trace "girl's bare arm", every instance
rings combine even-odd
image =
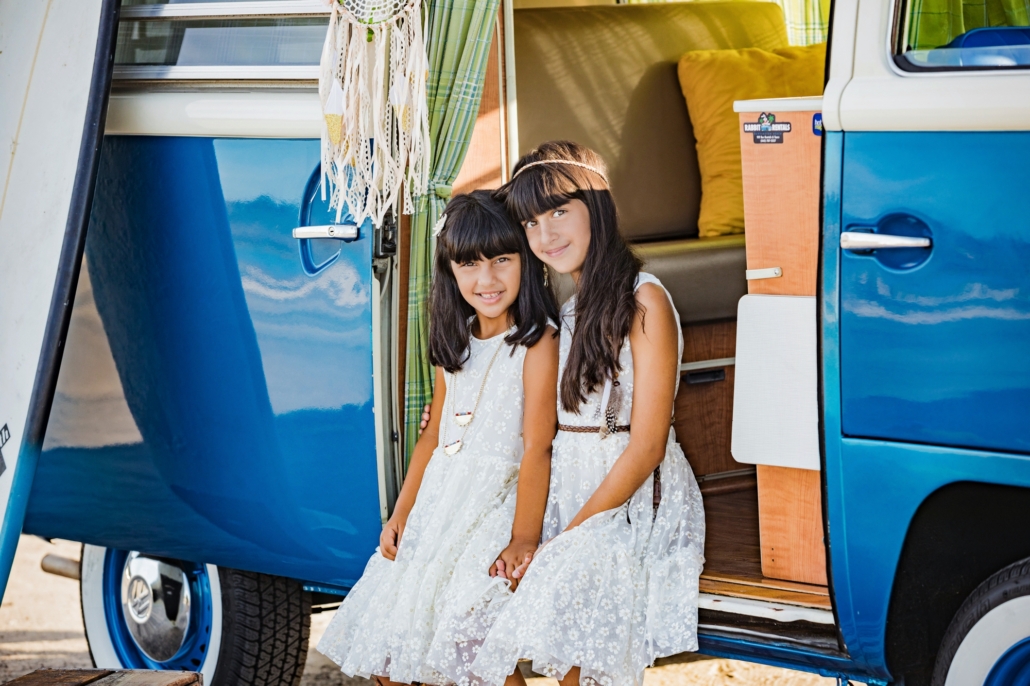
[[[632,350],[634,384],[630,439],[629,444],[600,485],[566,529],[574,528],[595,514],[621,506],[635,493],[664,458],[670,427],[678,375],[678,334],[671,304],[661,288],[652,284],[643,284],[636,293],[643,312],[636,317],[629,336]]]
[[[403,485],[395,505],[394,512],[385,526],[380,539],[380,549],[384,557],[394,560],[406,523],[407,518],[414,504],[426,469],[438,442],[439,427],[446,395],[446,387],[443,370],[436,368],[435,392],[431,407],[431,416],[414,449]]]
[[[539,544],[550,479],[551,446],[557,431],[558,339],[554,336],[555,330],[549,326],[544,335],[526,354],[523,371],[523,380],[525,397],[523,427],[524,454],[520,466],[515,515],[510,543],[490,570],[491,576],[498,574],[510,579],[512,573]]]

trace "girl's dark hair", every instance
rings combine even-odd
[[[516,176],[500,190],[508,210],[520,223],[561,206],[574,199],[582,200],[590,213],[590,242],[578,285],[575,309],[576,323],[569,354],[559,389],[560,403],[566,411],[577,412],[590,394],[620,371],[619,353],[638,311],[634,290],[641,263],[619,232],[616,205],[606,182],[607,170],[603,159],[594,151],[570,141],[551,141],[543,144],[519,160],[514,169]],[[539,164],[519,172],[525,165],[546,160],[569,160],[601,170],[602,174],[571,164]]]
[[[519,254],[521,262],[521,284],[519,292],[508,311],[509,321],[515,328],[504,340],[511,345],[533,346],[543,335],[549,322],[557,322],[558,310],[555,297],[544,281],[544,266],[530,249],[523,229],[511,219],[501,202],[489,191],[480,190],[454,197],[445,208],[446,223],[437,240],[430,304],[429,361],[435,366],[440,366],[452,373],[459,371],[468,358],[471,332],[469,321],[476,311],[462,296],[452,270],[452,262],[460,263],[509,254]]]

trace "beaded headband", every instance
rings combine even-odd
[[[610,185],[607,176],[598,168],[578,161],[561,159],[548,159],[532,162],[527,164],[521,168],[514,174],[513,179],[527,169],[535,166],[547,164],[564,164],[576,166],[593,172],[602,178],[606,185]]]

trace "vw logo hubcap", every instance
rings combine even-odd
[[[179,567],[164,561],[150,558],[133,551],[128,555],[122,575],[121,592],[122,611],[126,626],[135,644],[146,657],[156,662],[165,662],[176,656],[185,642],[190,620],[191,595],[188,576]]]

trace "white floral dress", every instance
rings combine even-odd
[[[572,530],[562,533],[600,484],[629,443],[629,432],[613,433],[602,439],[599,433],[559,432],[553,444],[550,489],[542,536],[547,543],[534,559],[524,580],[501,611],[476,658],[471,670],[487,683],[501,684],[520,658],[530,659],[536,672],[561,679],[573,666],[581,666],[580,684],[619,686],[642,684],[644,670],[655,658],[697,649],[698,584],[703,562],[705,526],[701,495],[692,472],[670,428],[665,456],[660,466],[660,503],[655,510],[653,477],[649,477],[625,505],[596,515]],[[616,424],[630,425],[633,385],[632,355],[628,339],[620,351],[622,401]],[[577,415],[563,410],[559,404],[559,424],[597,427],[603,420],[601,389],[592,394]],[[564,372],[575,324],[574,298],[563,307],[560,346],[560,373]],[[654,277],[642,272],[637,283],[662,284]]]
[[[526,347],[509,347],[502,335],[486,340],[471,339],[469,359],[457,374],[445,374],[447,396],[440,426],[440,439],[428,465],[400,542],[396,561],[389,561],[376,550],[359,580],[335,614],[317,648],[351,676],[384,675],[397,682],[438,684],[469,683],[467,667],[497,612],[494,601],[509,597],[506,580],[490,577],[487,570],[510,541],[519,466],[523,453],[522,430],[524,395],[522,378]],[[466,431],[454,421],[455,413],[472,411],[484,375],[497,348],[501,346],[487,378],[480,405]],[[448,456],[442,446],[462,438],[463,449]]]

